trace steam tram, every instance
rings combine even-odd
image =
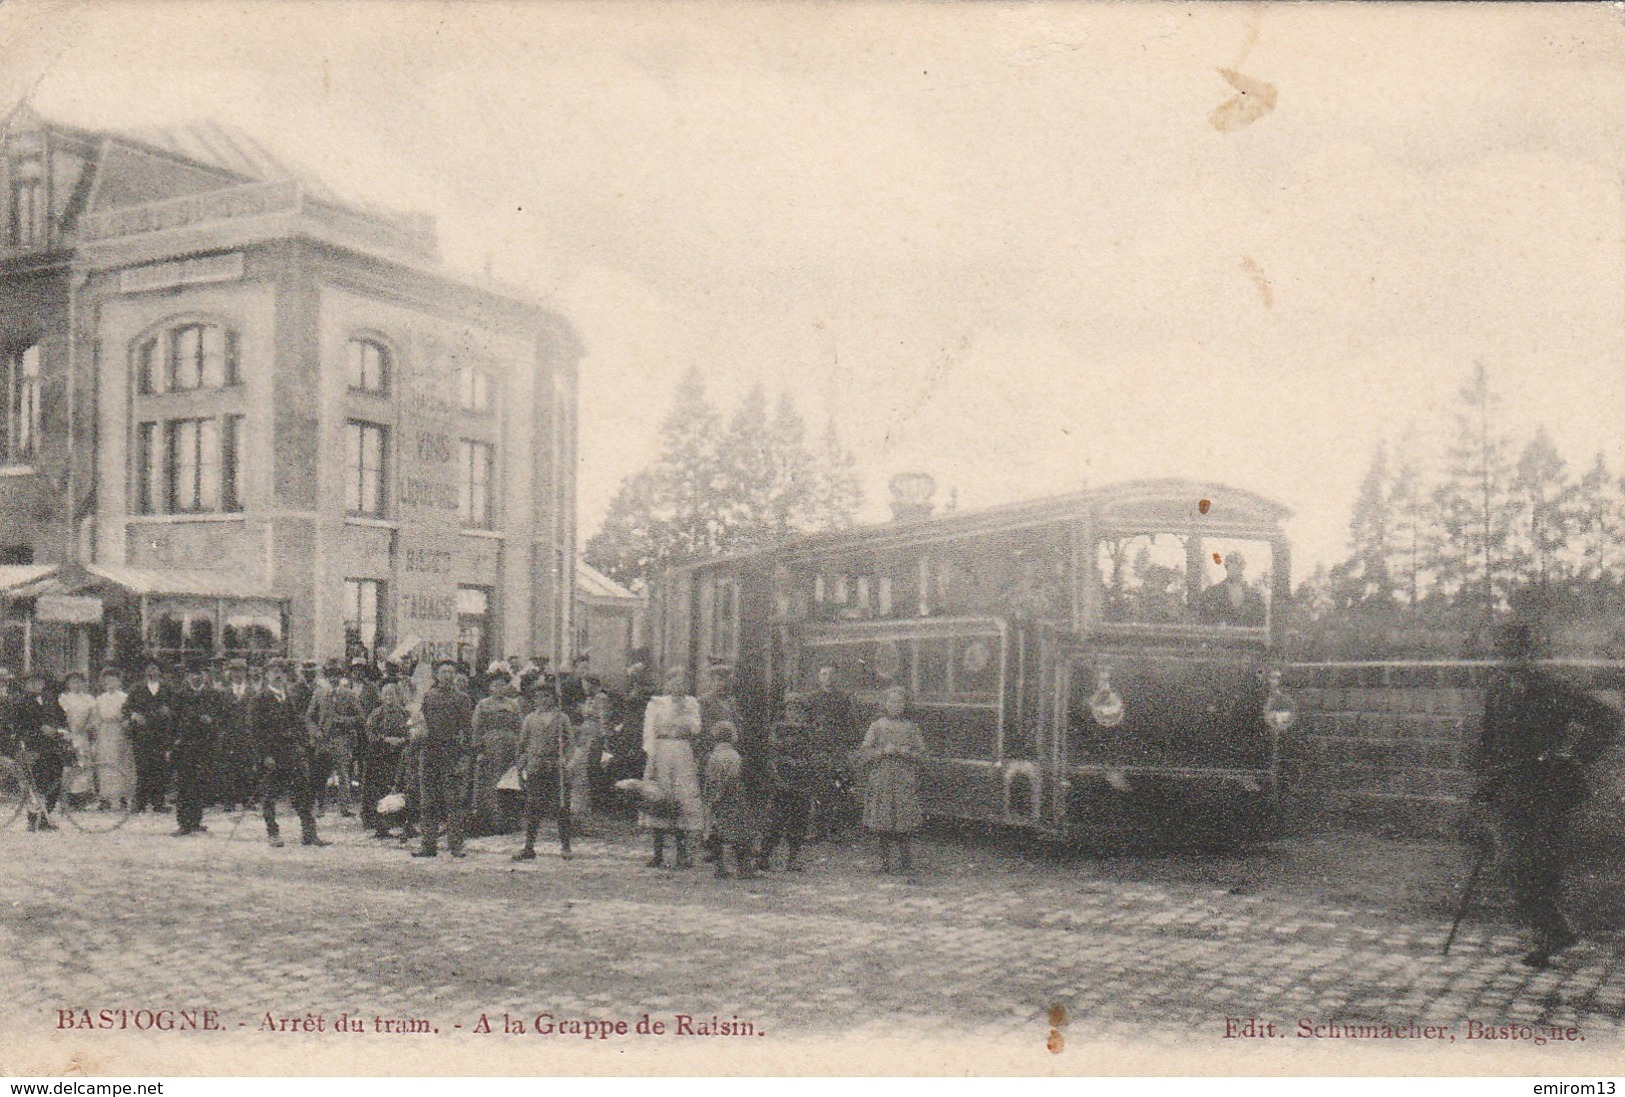
[[[903,684],[930,751],[920,776],[926,811],[933,816],[1019,827],[1051,839],[1138,844],[1255,837],[1270,828],[1279,794],[1279,739],[1293,715],[1273,668],[1283,641],[1291,553],[1281,525],[1290,512],[1259,495],[1211,483],[1160,480],[1133,482],[980,511],[905,518],[874,527],[809,536],[759,553],[712,560],[672,570],[653,594],[653,637],[663,665],[731,663],[746,725],[762,729],[776,717],[785,691],[813,689],[819,667],[829,665],[866,716],[875,713],[884,689]]]

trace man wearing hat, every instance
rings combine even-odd
[[[437,857],[439,830],[445,828],[448,853],[454,857],[463,857],[463,816],[472,751],[471,736],[473,705],[466,691],[458,688],[459,662],[445,659],[437,665],[434,685],[426,692],[421,705],[422,726],[419,735],[421,846],[412,856],[426,858]]]
[[[40,811],[30,809],[28,816],[29,830],[48,831],[58,829],[50,820],[50,813],[55,810],[61,789],[63,772],[72,749],[66,734],[67,719],[56,699],[46,695],[46,678],[36,669],[24,675],[24,691],[10,711],[10,728],[26,754],[36,788],[44,798]]]
[[[225,810],[234,811],[258,802],[258,762],[251,713],[252,698],[264,684],[250,684],[248,661],[235,657],[226,663],[226,681],[218,696],[220,722],[214,756],[214,798]]]
[[[1226,575],[1225,579],[1205,589],[1198,598],[1198,618],[1202,623],[1246,627],[1263,627],[1266,619],[1266,608],[1262,595],[1248,584],[1245,577],[1246,560],[1242,553],[1233,551],[1224,555],[1223,564]]]
[[[312,760],[313,796],[324,803],[329,779],[337,774],[339,813],[342,817],[352,817],[351,767],[364,719],[359,698],[349,672],[341,663],[333,662],[327,667],[328,689],[315,695],[306,713],[306,723],[315,729],[315,747]]]
[[[1618,734],[1622,718],[1616,710],[1535,665],[1535,626],[1517,620],[1503,627],[1496,644],[1504,663],[1486,693],[1486,708],[1478,757],[1481,780],[1472,800],[1489,805],[1499,817],[1518,911],[1533,933],[1533,947],[1522,961],[1531,967],[1546,968],[1552,955],[1574,944],[1578,938],[1559,907],[1567,854],[1567,838],[1574,813],[1587,795],[1584,767],[1596,761]]]
[[[851,788],[853,781],[847,760],[860,741],[862,732],[854,705],[849,695],[837,685],[835,666],[826,664],[818,667],[815,690],[805,696],[807,714],[812,728],[813,802],[813,830],[819,836],[830,839],[836,838],[845,824],[851,821],[852,809]]]
[[[277,662],[268,667],[265,690],[253,697],[251,714],[262,770],[263,812],[269,845],[283,847],[275,812],[276,799],[282,794],[289,797],[301,823],[302,843],[309,846],[324,846],[330,844],[318,837],[313,807],[307,751],[307,731],[301,710],[292,694],[286,663]]]
[[[213,751],[223,720],[223,707],[220,696],[208,685],[206,666],[201,657],[188,660],[186,686],[176,697],[174,726],[176,732],[170,755],[175,776],[177,828],[173,836],[184,837],[207,831],[202,822],[204,801]]]
[[[359,813],[363,827],[369,829],[376,825],[376,799],[368,800],[363,791],[376,781],[368,772],[373,756],[369,735],[370,719],[381,703],[380,674],[377,665],[358,655],[350,663],[350,678],[355,690],[360,712],[360,722],[354,742],[352,770],[363,792]]]
[[[585,701],[591,692],[590,673],[590,656],[584,652],[576,655],[572,661],[569,673],[562,675],[558,684],[559,696],[564,713],[573,719],[579,718]]]
[[[129,691],[126,706],[135,766],[136,787],[131,812],[142,812],[149,808],[156,813],[167,812],[166,799],[169,766],[167,753],[176,736],[176,688],[164,680],[161,665],[154,659],[147,659],[144,670],[144,679]]]

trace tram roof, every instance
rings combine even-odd
[[[1216,532],[1233,533],[1238,526],[1276,531],[1294,512],[1263,495],[1211,481],[1165,478],[1125,481],[1054,496],[803,535],[760,549],[690,562],[673,570],[690,570],[772,556],[808,557],[846,548],[909,544],[1022,529],[1049,522],[1093,514],[1108,524],[1144,520],[1197,524],[1212,521]]]

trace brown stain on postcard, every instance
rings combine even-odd
[[[1220,67],[1219,74],[1237,91],[1236,95],[1220,104],[1210,115],[1209,120],[1213,127],[1222,133],[1230,133],[1245,128],[1271,112],[1276,105],[1278,92],[1273,84],[1245,75],[1234,69]]]

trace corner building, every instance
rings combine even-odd
[[[576,391],[580,347],[566,320],[508,290],[450,274],[441,266],[432,221],[361,206],[286,168],[246,136],[214,124],[136,133],[86,131],[45,121],[24,105],[11,112],[0,148],[0,370],[6,411],[0,429],[0,594],[6,601],[0,660],[36,663],[53,672],[154,652],[316,658],[387,654],[401,648],[478,663],[513,652],[565,658],[573,629]]]

